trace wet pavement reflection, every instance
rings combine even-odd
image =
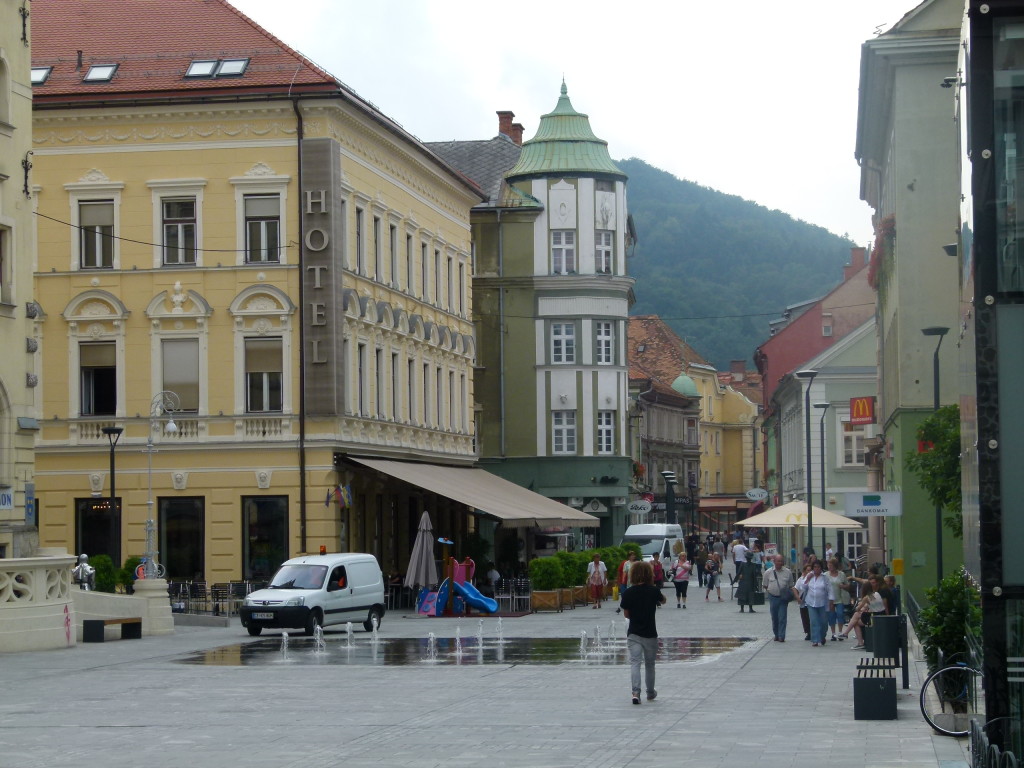
[[[290,664],[309,665],[481,665],[490,664],[513,665],[577,664],[590,665],[623,665],[629,662],[624,638],[605,639],[581,634],[581,638],[530,638],[498,639],[475,637],[384,638],[354,641],[344,635],[327,637],[321,646],[314,637],[282,635],[198,652],[175,660],[179,663],[222,666],[260,666]],[[715,655],[732,651],[756,639],[731,637],[707,638],[661,637],[659,641],[658,661],[700,663]]]

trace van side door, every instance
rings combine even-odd
[[[349,609],[352,599],[352,587],[345,565],[338,565],[333,568],[327,583],[324,599],[324,625],[337,624],[346,620],[345,614]]]

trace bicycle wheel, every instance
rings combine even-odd
[[[979,713],[980,699],[980,672],[964,665],[946,666],[934,672],[929,676],[922,687],[920,695],[920,705],[923,716],[930,726],[940,734],[954,736],[963,736],[968,733],[971,718]]]

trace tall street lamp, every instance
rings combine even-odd
[[[827,411],[831,404],[827,402],[814,403],[814,408],[821,410],[821,416],[819,421],[820,453],[820,471],[821,493],[821,508],[826,510],[826,455],[825,432],[825,419]],[[825,541],[826,534],[824,526],[822,527],[821,538],[822,543],[821,556],[824,557],[826,552]]]
[[[173,414],[181,410],[180,397],[174,392],[165,390],[156,394],[151,401],[150,418],[146,448],[148,462],[147,466],[148,490],[146,532],[146,545],[144,573],[146,579],[158,578],[156,538],[156,524],[154,516],[154,505],[152,485],[152,455],[154,451],[153,434],[163,418],[168,418],[163,430],[170,434],[177,432],[177,426],[173,419]]]
[[[115,535],[116,529],[115,522],[117,513],[115,471],[115,447],[118,442],[123,431],[123,427],[102,427],[101,431],[107,438],[110,445],[109,464],[110,462],[110,500],[109,504],[110,514],[109,522],[110,526],[110,530],[109,534],[111,538]]]
[[[806,471],[806,489],[805,493],[807,502],[807,541],[809,547],[813,547],[813,505],[812,501],[811,452],[810,438],[811,434],[810,405],[810,391],[812,382],[818,374],[818,370],[808,369],[795,371],[795,376],[799,379],[806,381],[806,388],[804,394],[805,436]]]
[[[660,472],[664,479],[666,488],[665,492],[666,506],[666,523],[673,524],[677,522],[675,507],[675,500],[674,487],[677,481],[674,472],[668,470]]]
[[[922,329],[923,335],[930,337],[937,335],[938,339],[933,356],[933,410],[938,411],[940,407],[940,369],[939,352],[943,339],[950,329],[947,327],[933,326]],[[941,581],[943,572],[942,532],[942,509],[941,504],[937,504],[935,508],[937,583]]]

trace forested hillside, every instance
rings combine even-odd
[[[730,359],[744,359],[750,368],[755,347],[768,337],[768,320],[779,316],[786,305],[822,296],[839,282],[853,243],[814,225],[797,220],[784,213],[677,178],[636,158],[615,162],[628,176],[628,205],[636,224],[639,241],[627,270],[636,278],[636,301],[631,314],[659,314],[682,337],[719,370],[727,370]]]

